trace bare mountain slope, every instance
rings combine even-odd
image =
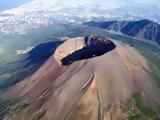
[[[139,115],[143,119],[147,120],[147,119],[156,117],[156,104],[158,103],[157,90],[153,83],[151,79],[146,72],[149,68],[148,68],[146,60],[133,48],[116,41],[113,42],[107,38],[92,36],[83,38],[83,37],[69,39],[63,43],[56,49],[54,53],[33,75],[29,76],[25,79],[9,89],[3,96],[3,98],[18,96],[22,99],[22,101],[29,104],[29,106],[21,116],[9,116],[10,120],[15,120],[19,118],[27,120],[116,120],[127,119],[135,115]],[[144,102],[143,108],[147,111],[146,113],[140,108],[137,102],[136,95],[143,100],[140,102]],[[154,114],[148,115],[147,116],[147,112],[149,112]]]
[[[105,29],[109,31],[114,31],[120,33],[121,33],[128,36],[135,37],[143,39],[147,39],[153,42],[155,42],[159,44],[160,44],[160,24],[156,22],[147,20],[141,20],[137,21],[116,21],[100,22],[95,22],[93,21],[84,23],[84,25],[92,26],[97,27],[99,27]]]

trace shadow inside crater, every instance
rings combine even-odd
[[[92,58],[94,57],[103,55],[108,52],[116,48],[116,45],[111,41],[106,38],[104,39],[107,39],[107,42],[100,40],[99,41],[95,39],[94,39],[91,41],[87,40],[90,38],[86,37],[85,40],[85,42],[86,46],[76,51],[71,54],[70,54],[62,59],[61,58],[62,65],[66,65],[65,66],[69,65],[75,61],[87,59]],[[87,42],[88,41],[91,43],[87,44]]]

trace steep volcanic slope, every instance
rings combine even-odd
[[[147,39],[157,42],[159,45],[160,43],[160,24],[157,23],[152,21],[146,20],[142,20],[138,21],[116,21],[100,22],[88,22],[83,24],[86,25],[98,27],[111,31],[121,32],[122,33],[129,36],[143,38],[143,39]]]
[[[3,99],[10,97],[19,96],[22,100],[24,102],[28,104],[29,103],[28,109],[23,112],[23,115],[16,117],[13,115],[8,117],[12,120],[20,119],[31,120],[116,120],[127,119],[130,117],[134,117],[134,115],[137,115],[143,119],[147,120],[148,118],[152,118],[156,116],[155,109],[158,102],[157,91],[156,87],[153,85],[152,81],[145,71],[149,69],[146,60],[133,48],[116,41],[113,42],[107,38],[93,36],[89,36],[84,38],[82,37],[70,39],[66,41],[57,48],[55,52],[35,73],[24,80],[18,83],[12,87],[3,95]],[[145,105],[142,109],[147,109],[146,113],[142,111],[137,104],[135,99],[137,95],[141,98]],[[149,112],[153,113],[152,115],[146,116],[147,112]]]

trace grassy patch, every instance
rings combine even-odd
[[[156,82],[158,87],[160,88],[160,75],[153,72],[151,72],[152,79],[153,78]]]
[[[6,114],[4,113],[8,110],[9,106],[10,106],[20,101],[19,100],[18,98],[11,98],[13,99],[5,100],[0,100],[0,115]]]
[[[132,95],[132,96],[134,99],[137,107],[143,115],[147,116],[151,118],[152,118],[156,115],[154,111],[149,108],[145,106],[143,99],[143,98],[140,92],[137,92]]]
[[[130,116],[128,120],[137,120],[141,117],[139,113],[136,114],[131,116]]]
[[[9,105],[8,101],[2,101],[1,99],[0,104],[0,116],[4,115],[7,110],[7,108]]]
[[[19,102],[21,103],[17,103],[14,105],[9,107],[7,111],[3,117],[4,119],[5,120],[11,119],[12,120],[12,119],[15,120],[15,119],[18,120],[23,120],[25,112],[29,109],[27,109],[29,106],[29,104],[23,103]]]
[[[125,113],[129,115],[128,118],[128,120],[137,120],[142,117],[142,115],[138,109],[137,108],[136,106],[135,108],[135,103],[133,99],[129,99],[127,100],[120,105],[121,110]]]
[[[157,105],[157,112],[160,113],[160,104],[158,102]]]
[[[29,104],[23,103],[21,102],[19,98],[14,98],[7,100],[3,101],[5,100],[0,100],[0,117],[5,118],[7,117],[8,120],[8,117],[14,115],[12,116],[16,115],[14,116],[19,116],[23,115],[23,111],[24,113],[27,107],[28,109]]]
[[[137,112],[137,111],[134,106],[135,106],[134,102],[135,101],[131,99],[127,99],[127,100],[121,103],[120,108],[123,112],[127,113],[128,112],[132,112],[133,114]]]
[[[146,51],[148,50],[144,51],[140,51],[141,54],[147,59],[149,67],[150,67],[150,68],[149,72],[148,70],[146,70],[147,72],[152,78],[156,83],[159,88],[160,88],[160,54],[159,53],[155,54],[154,53],[153,51],[148,51],[150,50]]]
[[[11,86],[15,84],[24,78],[26,74],[24,70],[23,69],[19,69],[22,71],[17,71],[19,70],[16,71],[15,69],[15,72],[11,72],[7,73],[10,75],[8,78],[1,81],[0,82],[0,88],[3,92],[4,91]]]

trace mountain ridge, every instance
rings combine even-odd
[[[132,36],[130,37],[135,37],[143,39],[147,39],[154,42],[158,43],[160,46],[160,25],[159,23],[148,20],[140,20],[138,21],[107,21],[97,22],[93,21],[89,22],[85,22],[84,25],[92,26],[95,27],[99,27],[103,29],[106,29],[108,31],[112,31],[119,32],[125,35]]]

